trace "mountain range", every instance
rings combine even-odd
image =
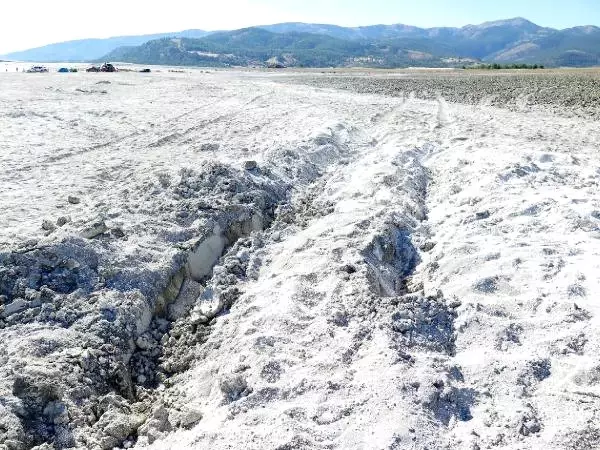
[[[333,67],[362,66],[375,67],[446,66],[469,65],[480,61],[504,63],[534,63],[549,66],[587,66],[600,65],[600,27],[584,26],[560,30],[539,26],[521,17],[456,28],[447,27],[423,28],[400,24],[357,27],[346,27],[324,24],[288,23],[261,26],[232,31],[208,32],[198,30],[152,35],[76,41],[58,44],[7,55],[1,58],[44,62],[49,61],[89,61],[102,59],[143,64],[218,66],[250,66]]]
[[[185,30],[185,31],[144,35],[111,37],[103,39],[85,39],[68,41],[2,55],[0,58],[8,60],[36,62],[84,62],[99,59],[117,48],[125,46],[136,46],[141,45],[149,41],[169,37],[175,37],[198,38],[205,36],[208,32],[201,30]]]

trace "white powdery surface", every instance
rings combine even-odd
[[[252,246],[228,248],[215,269],[215,276],[229,269],[233,258],[250,261],[236,286],[242,294],[226,308],[205,292],[172,318],[178,324],[220,309],[205,338],[184,349],[165,333],[163,363],[173,366],[183,359],[189,362],[153,389],[133,385],[141,432],[122,436],[117,445],[162,449],[208,448],[217,449],[371,449],[596,448],[600,443],[599,307],[595,298],[600,286],[600,132],[595,122],[557,117],[542,111],[511,112],[483,106],[465,106],[416,100],[407,94],[406,100],[279,84],[266,74],[196,73],[181,74],[119,74],[94,78],[85,74],[32,78],[12,74],[2,76],[0,128],[0,249],[49,245],[77,234],[100,216],[109,231],[122,230],[127,240],[89,240],[106,267],[112,262],[141,278],[153,270],[167,272],[191,230],[176,222],[173,201],[157,180],[175,179],[182,169],[199,169],[207,160],[241,168],[245,159],[258,162],[246,182],[292,184],[270,225],[254,229]],[[2,330],[0,400],[16,395],[9,367],[27,367],[18,354],[35,353],[37,366],[62,361],[62,352],[35,352],[29,347],[58,329],[41,321],[22,326],[11,321]],[[106,448],[117,441],[102,438],[111,431],[92,423],[81,442]],[[68,216],[69,223],[51,232],[40,228],[44,219],[54,224],[59,216]],[[151,309],[136,317],[144,335]],[[77,347],[78,336],[64,333],[65,345]],[[93,286],[109,299],[115,292]],[[69,203],[68,195],[80,197],[80,204]],[[65,408],[76,410],[65,395]],[[205,250],[198,254],[212,264]],[[209,292],[211,280],[201,281]],[[275,178],[262,174],[267,167]]]

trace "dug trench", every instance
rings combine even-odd
[[[435,245],[429,225],[427,207],[429,186],[432,181],[431,173],[426,166],[428,157],[439,150],[434,144],[428,143],[420,147],[400,153],[391,164],[399,167],[395,174],[386,178],[385,182],[391,185],[397,198],[404,198],[401,209],[395,209],[385,220],[379,232],[362,252],[370,289],[377,299],[378,313],[386,316],[393,348],[397,353],[399,361],[407,366],[407,373],[420,366],[420,380],[431,378],[430,384],[419,382],[407,383],[404,388],[406,394],[422,407],[425,417],[429,417],[429,427],[434,424],[429,439],[424,432],[421,436],[412,436],[408,441],[398,438],[390,448],[405,448],[416,444],[418,448],[425,448],[434,443],[436,434],[454,420],[468,421],[472,418],[470,410],[476,399],[477,393],[464,385],[464,379],[459,367],[452,362],[455,350],[457,308],[462,304],[457,298],[447,299],[440,289],[425,285],[423,275],[429,266],[423,261]],[[423,367],[423,362],[431,359],[438,361],[432,366]]]
[[[238,282],[259,269],[262,237],[280,211],[285,211],[294,190],[307,187],[325,175],[329,166],[346,162],[353,152],[352,131],[341,124],[326,129],[299,148],[274,150],[263,167],[249,161],[242,170],[215,163],[204,163],[199,170],[183,170],[175,182],[165,175],[144,188],[167,199],[150,211],[146,204],[146,222],[139,226],[151,235],[155,247],[150,251],[138,242],[131,242],[120,227],[113,228],[101,218],[91,221],[93,225],[69,224],[71,231],[0,254],[0,333],[6,343],[20,336],[17,348],[0,345],[0,442],[11,450],[31,448],[108,448],[133,446],[139,434],[151,434],[162,422],[156,418],[168,413],[170,427],[189,427],[202,418],[198,412],[173,403],[168,410],[156,405],[159,386],[168,385],[168,377],[189,367],[187,347],[201,344],[216,317],[226,311],[240,294]],[[163,224],[175,218],[178,228],[164,229]]]
[[[243,171],[222,164],[206,163],[197,171],[182,170],[177,181],[162,176],[148,189],[169,199],[148,214],[160,217],[141,225],[145,229],[158,230],[151,238],[168,260],[151,253],[116,259],[123,251],[122,233],[108,225],[91,227],[102,232],[85,238],[74,234],[50,244],[35,244],[0,256],[0,298],[3,303],[1,334],[9,340],[20,334],[19,348],[0,347],[2,379],[0,386],[0,439],[9,449],[86,447],[93,448],[131,447],[141,438],[149,444],[173,431],[192,427],[202,419],[201,412],[170,393],[173,377],[189,369],[219,316],[225,314],[242,293],[242,282],[257,277],[267,244],[278,234],[278,225],[292,222],[301,228],[332,209],[313,205],[329,168],[344,167],[357,157],[356,148],[373,144],[351,128],[339,124],[326,130],[298,149],[275,150],[263,165],[248,163]],[[426,295],[416,272],[423,252],[429,248],[425,206],[429,175],[422,162],[430,147],[400,152],[392,164],[398,170],[383,182],[405,201],[391,211],[362,254],[370,300],[361,306],[385,317],[399,361],[410,371],[434,354],[446,359],[453,354],[455,302],[445,300],[441,292]],[[425,407],[425,413],[444,426],[453,418],[468,420],[473,395],[460,387],[460,370],[449,368],[442,377],[435,375],[430,386],[407,385],[406,391]],[[179,229],[164,230],[163,217],[178,220]],[[235,399],[244,395],[242,387],[233,389]]]
[[[215,316],[233,300],[233,289],[220,291],[219,276],[212,276],[213,267],[221,256],[241,239],[266,228],[272,220],[278,203],[284,201],[286,190],[282,183],[256,184],[252,176],[221,165],[210,165],[201,172],[185,172],[175,190],[184,198],[191,183],[210,184],[243,193],[240,199],[202,215],[203,233],[186,249],[175,254],[168,270],[148,273],[114,271],[111,277],[102,271],[104,255],[93,244],[110,244],[111,236],[96,235],[92,240],[73,238],[55,245],[2,255],[3,331],[24,333],[23,349],[37,359],[40,364],[29,364],[26,370],[14,373],[19,363],[5,350],[6,368],[11,368],[13,383],[10,396],[2,396],[3,404],[21,421],[14,438],[2,439],[13,448],[27,448],[46,443],[59,448],[78,446],[110,448],[123,444],[143,422],[143,407],[140,401],[146,390],[152,390],[170,371],[160,371],[159,362],[162,356],[161,338],[172,336],[172,324],[187,312],[200,294],[211,291],[210,301],[215,303],[215,308],[205,312],[204,323]],[[192,335],[200,341],[203,329]],[[152,336],[158,336],[158,341],[152,343]],[[134,407],[142,408],[137,416]]]
[[[140,446],[149,443],[154,448],[188,448],[213,446],[217,448],[360,448],[433,448],[454,421],[469,421],[476,393],[470,390],[453,358],[455,341],[454,321],[458,302],[423,284],[427,255],[432,246],[426,210],[429,173],[424,165],[430,152],[437,149],[431,145],[405,149],[391,135],[360,154],[345,166],[337,167],[334,175],[306,190],[291,204],[293,211],[280,212],[265,237],[264,264],[257,279],[243,283],[244,292],[226,316],[218,320],[205,344],[194,352],[196,365],[184,374],[176,375],[161,397],[167,403],[183,397],[206,415],[190,433],[171,433],[163,410],[153,414],[156,432],[140,435]],[[372,430],[377,430],[377,445],[373,441]],[[346,432],[357,427],[358,435]]]

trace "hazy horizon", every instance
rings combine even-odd
[[[246,27],[286,22],[318,23],[345,26],[362,26],[399,23],[426,28],[440,26],[457,27],[489,21],[523,17],[541,26],[563,29],[575,26],[600,24],[600,11],[594,0],[549,1],[535,0],[526,2],[511,0],[498,4],[482,4],[475,0],[459,0],[450,7],[444,0],[431,0],[417,4],[408,1],[372,0],[367,5],[334,0],[323,2],[316,0],[232,0],[211,4],[191,4],[186,0],[172,0],[166,10],[163,2],[132,0],[126,3],[115,0],[103,0],[101,7],[93,9],[93,17],[75,0],[25,0],[0,8],[6,21],[0,31],[0,55],[60,42],[73,40],[174,32],[190,29],[201,29],[209,31],[238,29]],[[36,11],[35,17],[30,13]]]

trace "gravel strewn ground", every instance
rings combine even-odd
[[[476,72],[466,71],[439,72],[428,71],[380,72],[349,74],[336,72],[294,77],[285,80],[325,88],[344,89],[360,93],[379,94],[399,97],[412,95],[425,100],[438,98],[440,95],[450,102],[479,105],[506,107],[512,110],[520,110],[542,106],[561,115],[572,116],[590,116],[596,118],[600,116],[600,70],[553,70],[549,71]]]

